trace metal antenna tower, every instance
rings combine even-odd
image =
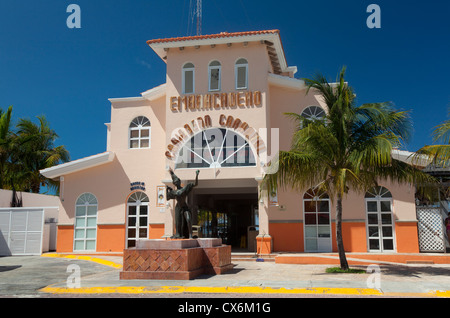
[[[202,0],[197,0],[196,10],[195,12],[197,19],[197,25],[196,36],[201,35],[202,29]]]

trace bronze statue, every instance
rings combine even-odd
[[[169,170],[172,178],[172,181],[176,188],[175,190],[168,186],[166,188],[166,199],[176,199],[175,214],[175,223],[176,233],[172,238],[178,239],[182,239],[187,235],[192,239],[192,216],[188,206],[186,202],[186,199],[192,188],[198,185],[198,180],[199,170],[196,171],[196,176],[195,183],[190,183],[183,187],[181,185],[181,181],[174,173],[172,169]]]

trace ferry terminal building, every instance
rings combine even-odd
[[[335,208],[326,194],[316,194],[312,188],[303,192],[281,191],[269,197],[259,196],[261,182],[267,170],[267,163],[277,150],[288,150],[295,127],[285,116],[285,112],[295,112],[312,119],[322,117],[328,110],[319,95],[312,90],[307,94],[304,82],[293,77],[298,68],[287,64],[278,29],[149,40],[148,44],[167,66],[166,82],[135,97],[111,99],[111,122],[107,124],[107,150],[102,153],[42,170],[43,176],[61,180],[56,252],[103,253],[122,253],[125,248],[134,247],[138,238],[159,239],[174,235],[174,202],[165,199],[165,186],[173,186],[169,171],[171,167],[184,184],[194,181],[196,170],[200,170],[199,183],[191,192],[188,199],[192,211],[195,234],[200,237],[220,237],[235,250],[246,250],[263,254],[274,252],[337,252],[335,233]],[[380,181],[380,186],[361,196],[351,192],[343,203],[343,233],[344,245],[347,252],[419,253],[414,185]]]

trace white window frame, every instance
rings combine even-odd
[[[127,204],[126,229],[126,248],[129,248],[129,241],[131,240],[135,241],[140,238],[148,239],[149,235],[149,198],[144,192],[140,191],[136,191],[131,194],[128,199]],[[139,237],[139,231],[141,228],[145,228],[147,233],[146,237]],[[129,213],[131,205],[132,206],[136,207],[136,212],[135,216],[130,216]],[[147,215],[141,215],[141,207],[146,205],[147,209]],[[130,217],[136,218],[135,225],[130,227],[129,222]],[[129,229],[135,229],[135,237],[129,237]],[[146,224],[143,225],[139,223],[142,216],[147,218]]]
[[[221,64],[219,61],[215,60],[211,62],[208,67],[208,90],[211,91],[220,91],[221,89]],[[218,81],[218,88],[215,89],[211,88],[211,79],[212,81],[211,72],[214,70],[218,70],[219,74]],[[210,65],[214,63],[215,62],[219,63],[219,65]]]
[[[74,225],[74,232],[73,251],[96,251],[97,243],[97,231],[98,209],[98,201],[95,195],[91,193],[83,193],[77,198],[75,206]],[[95,207],[95,226],[88,226],[88,219],[94,219],[94,216],[88,214],[88,207]],[[87,235],[88,230],[95,230],[95,234],[94,238],[88,238]],[[85,210],[84,215],[77,216],[77,212],[78,208],[84,208]],[[77,230],[84,230],[84,234],[82,238],[77,238]],[[82,249],[76,249],[76,243],[82,241],[84,248]],[[95,247],[91,249],[86,248],[88,241],[93,242]],[[84,220],[84,226],[77,227],[77,220]]]
[[[304,244],[304,252],[332,252],[332,239],[331,216],[331,201],[327,193],[322,193],[317,197],[317,189],[310,189],[306,191],[302,198],[303,202],[303,222]],[[317,241],[317,250],[312,250],[307,248],[307,227],[311,228],[315,226],[316,232],[316,236],[314,237]],[[311,202],[316,201],[316,212],[306,212],[305,206],[305,202]],[[329,218],[329,224],[319,224],[318,217],[319,213],[328,214]],[[328,201],[328,212],[318,212],[318,204],[322,201]],[[306,214],[308,213],[312,214],[314,213],[316,217],[316,224],[306,224]],[[319,226],[322,227],[328,226],[329,237],[319,237]],[[309,198],[305,198],[306,194],[311,190],[316,196]],[[319,239],[322,243],[326,243],[326,249],[319,248]]]
[[[378,253],[396,253],[396,242],[395,227],[393,199],[391,192],[387,188],[380,186],[380,194],[383,189],[388,191],[391,196],[390,197],[386,197],[382,195],[377,195],[374,197],[365,197],[365,203],[366,225],[366,233],[367,251],[371,253],[373,252]],[[370,249],[370,238],[369,227],[378,227],[378,231],[379,249]],[[382,214],[390,214],[391,218],[392,236],[390,237],[384,237],[383,234],[382,228],[389,226],[382,223]],[[390,212],[381,212],[381,201],[388,201],[390,204]],[[386,250],[383,247],[383,239],[392,239],[392,249]],[[368,201],[372,202],[376,202],[377,206],[377,212],[368,212]],[[369,224],[369,213],[377,214],[377,224]]]
[[[215,169],[220,168],[241,168],[256,167],[256,151],[248,140],[244,136],[233,129],[227,128],[219,128],[213,127],[201,131],[190,137],[179,149],[176,160],[177,163],[175,167],[177,169],[196,169],[211,168]],[[209,144],[208,138],[220,131],[222,140],[220,146],[214,146]],[[206,143],[206,148],[199,147],[191,148],[192,144],[199,140],[199,135],[201,135],[200,139]],[[226,144],[226,142],[237,137],[238,138],[239,144],[235,146]],[[243,159],[237,159],[237,157],[244,152],[244,161],[249,161],[239,166],[239,162],[229,162],[232,161],[239,161]],[[193,162],[186,163],[182,160],[186,156],[189,156],[196,161]],[[231,152],[226,152],[231,148]],[[194,164],[193,165],[189,167],[190,164]],[[238,163],[235,165],[232,163]]]
[[[182,93],[185,94],[194,94],[195,92],[195,66],[193,63],[189,62],[188,62],[184,64],[182,68]],[[187,92],[186,89],[186,74],[188,71],[192,71],[192,92]],[[189,64],[192,64],[192,67],[185,67]]]
[[[302,111],[301,116],[302,116],[307,119],[313,121],[317,120],[321,120],[326,116],[326,112],[325,111],[322,107],[314,105],[312,105],[307,107]],[[309,111],[308,112],[308,113],[305,112]]]
[[[244,90],[248,89],[248,80],[249,76],[248,67],[248,61],[244,58],[240,58],[236,61],[235,66],[235,86],[236,90]],[[240,68],[245,68],[245,86],[243,87],[238,87],[238,69]],[[247,62],[244,64],[238,64],[238,60],[239,62],[240,60],[244,60]]]
[[[131,149],[147,149],[151,148],[151,123],[149,119],[147,117],[143,116],[138,116],[134,118],[130,124],[128,132],[128,148]],[[145,131],[143,130],[148,130],[148,136],[144,137],[142,137],[142,131]],[[142,143],[142,141],[147,140],[148,140],[148,146],[143,148]],[[132,141],[137,141],[138,143],[138,147],[131,147]],[[138,131],[138,137],[132,137],[132,131]],[[147,123],[148,121],[148,125],[146,125]]]

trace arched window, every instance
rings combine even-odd
[[[326,115],[325,111],[320,107],[318,106],[308,106],[308,107],[304,109],[301,115],[305,118],[311,120],[318,120],[323,119]]]
[[[183,66],[182,71],[182,90],[183,94],[193,94],[195,90],[194,80],[195,76],[195,68],[193,64],[191,63],[187,63]]]
[[[127,248],[135,247],[137,239],[144,239],[148,238],[148,211],[149,199],[147,195],[141,191],[136,192],[132,193],[128,199],[127,206],[127,236],[126,240],[127,244]]]
[[[392,206],[393,200],[391,192],[386,187],[378,186],[367,191],[365,196],[366,206],[366,213],[367,217],[366,221],[367,229],[368,251],[372,252],[391,252],[395,249],[393,213],[392,212]]]
[[[235,68],[235,75],[236,89],[247,89],[248,87],[248,63],[246,59],[242,58],[241,58],[236,61]]]
[[[304,220],[305,252],[331,252],[332,248],[331,241],[330,203],[329,197],[327,193],[314,188],[312,188],[305,193],[303,198],[304,214]]]
[[[176,168],[215,168],[226,167],[255,166],[256,164],[255,157],[248,141],[237,133],[230,129],[218,128],[211,128],[202,131],[196,134],[181,147],[176,162]]]
[[[220,62],[216,61],[214,61],[209,64],[208,70],[209,86],[209,91],[219,91],[221,88],[221,66]]]
[[[129,127],[129,148],[150,148],[150,136],[151,126],[150,122],[147,117],[142,116],[134,118]]]
[[[80,195],[76,202],[75,214],[74,235],[74,251],[95,251],[96,249],[97,216],[98,204],[97,198],[91,193],[84,193]]]

